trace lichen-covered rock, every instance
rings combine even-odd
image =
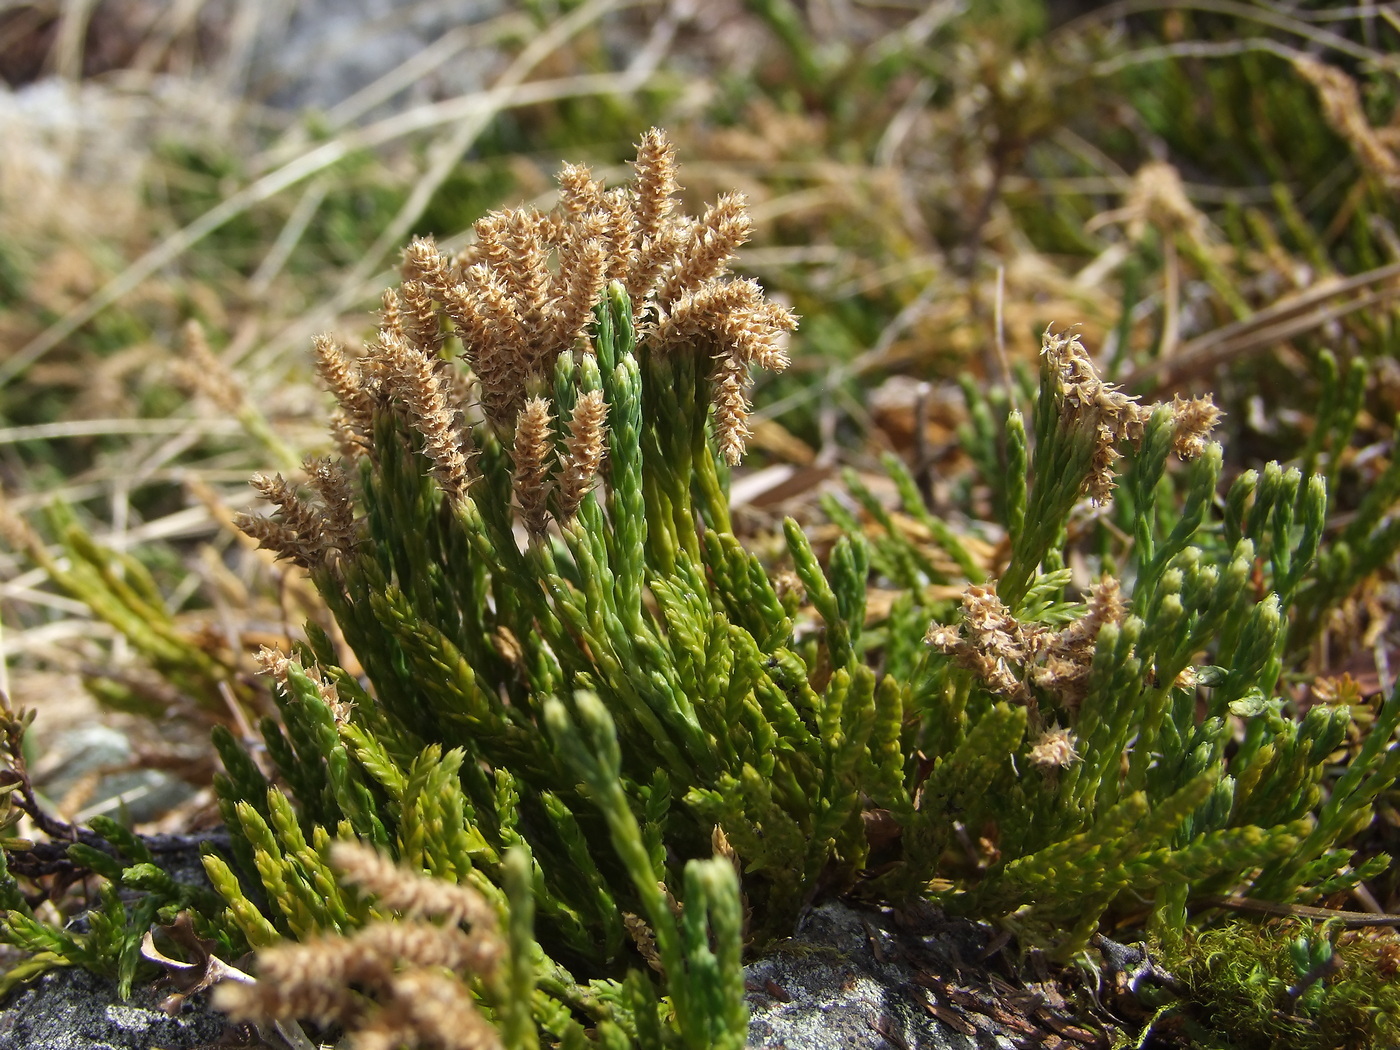
[[[839,903],[828,903],[807,914],[795,936],[770,955],[745,969],[750,1015],[749,1050],[890,1050],[891,1046],[929,1050],[988,1050],[1015,1046],[1011,1040],[995,1032],[989,1018],[958,1016],[958,1027],[937,1018],[925,1003],[938,1004],[919,979],[952,972],[976,959],[987,939],[984,929],[970,922],[948,922],[920,931],[901,929],[888,912],[860,912]]]
[[[996,966],[981,958],[991,933],[986,926],[964,920],[949,920],[928,907],[913,915],[855,909],[833,901],[807,913],[796,935],[744,969],[750,1013],[749,1050],[1011,1050],[1017,1046],[1038,1045],[1053,1032],[1082,1032],[1081,1044],[1095,1045],[1096,1032],[1079,1028],[1072,1011],[1051,985],[992,989],[987,974]],[[227,1036],[228,1022],[198,995],[174,1018],[158,1010],[162,992],[138,985],[128,1002],[119,1002],[113,982],[77,970],[59,970],[18,991],[0,1012],[0,1050],[201,1050]]]
[[[180,1014],[172,1017],[158,1009],[163,994],[150,987],[137,987],[128,1001],[120,1002],[114,982],[80,970],[63,968],[38,978],[33,984],[18,991],[0,1013],[0,1050],[151,1050],[194,1050],[220,1040],[227,1023],[197,1000],[188,1003]]]

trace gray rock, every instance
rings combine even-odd
[[[155,820],[195,796],[197,788],[162,770],[140,769],[103,777],[94,786],[90,800],[78,816],[85,822],[98,815],[111,817],[125,824],[138,824]]]
[[[88,787],[83,810],[78,816],[79,823],[98,815],[110,816],[125,823],[140,823],[153,820],[192,797],[196,788],[163,770],[130,768],[136,759],[135,748],[125,732],[110,726],[94,724],[60,732],[46,743],[43,760],[35,773],[34,784],[47,798],[60,799],[86,778],[97,777]]]
[[[34,771],[36,785],[42,787],[51,795],[57,797],[67,792],[81,779],[91,774],[104,772],[109,768],[130,764],[135,759],[135,751],[129,737],[117,728],[100,724],[90,724],[59,732],[46,742],[44,757]]]
[[[501,0],[437,0],[431,3],[382,0],[284,0],[260,16],[252,52],[250,87],[276,107],[292,111],[332,107],[420,55],[447,34],[478,26],[502,11]],[[456,57],[419,77],[400,92],[399,106],[482,89],[486,74],[499,60],[499,52],[490,46],[489,33],[483,32]]]
[[[80,970],[61,969],[42,976],[31,985],[17,992],[0,1015],[0,1050],[152,1050],[192,1050],[217,1042],[226,1029],[226,1020],[197,1001],[188,1002],[181,1015],[170,1017],[157,1007],[163,995],[151,988],[137,987],[128,1001],[120,1002],[114,982]]]
[[[1074,1020],[1052,985],[990,988],[987,963],[979,961],[989,938],[987,927],[969,921],[946,919],[929,907],[901,917],[889,909],[861,911],[833,901],[808,913],[795,936],[745,968],[751,1050],[1008,1050],[1037,1044],[1052,1031],[1043,1026],[1048,1010],[1066,1024]],[[128,1003],[119,1002],[114,983],[80,971],[60,969],[16,993],[0,1013],[0,1050],[195,1050],[217,1040],[227,1024],[197,996],[175,1018],[158,1010],[162,994],[151,987],[137,987]],[[197,851],[186,838],[170,836],[169,842],[152,840],[153,851],[177,868],[183,860],[194,878]]]
[[[888,1050],[904,1047],[926,1050],[1010,1050],[1015,1044],[980,1015],[962,1016],[958,1028],[935,1017],[926,1004],[938,1005],[918,979],[933,973],[946,975],[975,960],[988,935],[973,923],[938,921],[917,932],[899,929],[890,912],[862,912],[833,901],[807,914],[794,938],[782,944],[773,954],[745,968],[750,1013],[749,1050]]]

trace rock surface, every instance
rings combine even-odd
[[[286,8],[284,18],[260,18],[252,48],[248,85],[271,104],[285,110],[331,109],[401,66],[409,67],[449,34],[462,34],[462,48],[452,60],[422,69],[420,74],[407,79],[398,105],[481,90],[487,72],[497,63],[500,54],[489,46],[490,34],[480,29],[486,21],[502,12],[501,0],[441,0],[435,3],[405,3],[401,0],[300,0]]]
[[[941,922],[919,931],[901,930],[891,914],[859,911],[831,902],[811,912],[800,924],[797,935],[768,957],[745,968],[750,1016],[749,1043],[751,1050],[886,1050],[903,1047],[925,1050],[985,1050],[1014,1047],[1012,1041],[997,1033],[991,1019],[976,1014],[960,1018],[959,1029],[936,1018],[927,1004],[938,1005],[919,980],[954,972],[978,957],[987,939],[984,929],[970,922]]]
[[[79,970],[65,969],[47,974],[14,994],[8,1006],[0,1012],[0,1048],[7,1050],[191,1050],[217,1043],[227,1027],[224,1018],[197,1004],[191,1004],[180,1016],[170,1017],[157,1008],[164,995],[150,987],[136,987],[130,1000],[121,1003],[114,982]]]
[[[944,920],[932,912],[913,922],[886,912],[858,911],[836,902],[810,912],[793,938],[745,969],[751,1050],[1007,1050],[1022,1045],[1038,1045],[1050,1033],[1036,1020],[1045,1018],[1045,994],[1008,991],[992,994],[978,976],[978,958],[986,945],[987,929],[970,922]],[[0,1050],[203,1050],[212,1044],[231,1045],[227,1023],[197,997],[175,1018],[158,1010],[161,993],[150,987],[137,988],[128,1002],[119,1002],[114,983],[77,970],[50,973],[16,994],[0,1014]],[[1032,1001],[1023,1011],[1014,1007],[1018,996]]]

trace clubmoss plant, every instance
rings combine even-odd
[[[204,858],[219,907],[88,856],[92,869],[142,891],[129,916],[141,932],[159,909],[191,908],[197,928],[225,951],[259,950],[259,981],[221,994],[241,1017],[342,1022],[367,1046],[743,1046],[746,1024],[740,954],[788,931],[803,906],[838,891],[889,902],[929,895],[948,910],[1000,920],[1067,959],[1084,950],[1105,915],[1145,912],[1156,937],[1181,941],[1194,899],[1230,894],[1281,903],[1310,901],[1351,888],[1389,864],[1384,855],[1356,864],[1345,842],[1371,820],[1373,800],[1399,770],[1400,693],[1379,706],[1363,744],[1337,778],[1326,763],[1347,737],[1349,711],[1320,705],[1298,718],[1280,692],[1291,610],[1310,587],[1327,517],[1325,480],[1274,465],[1234,480],[1217,507],[1222,457],[1209,398],[1146,406],[1102,379],[1077,336],[1046,332],[1031,427],[1009,407],[999,435],[982,403],[976,462],[998,464],[1005,556],[986,559],[925,507],[907,470],[889,461],[904,513],[898,519],[852,478],[866,521],[831,502],[844,533],[823,559],[795,520],[783,528],[795,586],[784,586],[733,534],[726,492],[727,467],[744,453],[750,368],[783,369],[793,316],[725,267],[750,230],[740,197],[724,196],[696,219],[677,213],[674,153],[656,130],[642,138],[633,186],[607,190],[580,167],[565,168],[556,212],[506,211],[479,220],[475,245],[452,259],[421,239],[405,252],[403,284],[385,297],[380,333],[362,356],[319,338],[317,366],[335,397],[338,458],[309,462],[304,486],[277,476],[254,479],[275,514],[241,519],[248,535],[308,571],[343,635],[343,648],[313,624],[294,652],[265,652],[279,710],[261,721],[262,749],[216,729],[224,770],[215,784],[233,848]],[[866,609],[872,574],[900,590],[887,615]],[[1069,560],[1098,529],[1106,535],[1078,580]],[[31,926],[16,901],[7,929],[21,943]],[[325,981],[282,979],[315,959]]]
[[[784,367],[781,337],[796,321],[749,282],[726,277],[725,265],[750,228],[738,197],[724,197],[697,220],[675,215],[674,157],[661,134],[650,133],[638,151],[636,189],[606,191],[581,168],[566,168],[554,216],[518,210],[481,219],[473,251],[450,261],[420,240],[406,254],[404,286],[386,297],[384,325],[366,360],[355,362],[328,340],[317,343],[318,366],[339,401],[338,443],[360,461],[358,494],[343,468],[321,463],[311,470],[312,503],[277,477],[256,483],[281,514],[244,523],[263,544],[309,568],[366,673],[373,699],[319,636],[296,660],[272,655],[267,663],[282,684],[284,726],[264,723],[268,752],[303,809],[300,815],[225,733],[217,737],[229,774],[218,784],[228,818],[276,910],[253,919],[229,867],[211,859],[211,874],[244,919],[249,942],[353,929],[363,919],[342,903],[324,856],[332,832],[356,836],[437,877],[474,883],[498,901],[507,850],[529,843],[537,936],[553,981],[537,986],[551,1032],[564,1039],[570,1007],[627,1030],[671,1028],[688,1045],[743,1043],[739,900],[731,860],[696,860],[713,849],[715,821],[683,811],[670,821],[673,799],[749,762],[773,767],[771,723],[734,673],[731,615],[761,625],[770,649],[787,617],[763,571],[731,538],[717,455],[736,462],[746,440],[744,387],[749,366]],[[638,1020],[637,981],[605,993],[573,982],[560,963],[620,977],[638,949],[665,973],[669,1016]],[[472,389],[441,355],[448,330],[459,338]],[[762,669],[759,643],[747,631],[739,640],[744,677]],[[737,578],[720,605],[705,577],[715,569]],[[604,833],[616,854],[598,856],[587,844]],[[468,398],[482,416],[467,442]],[[606,453],[603,492],[591,491]]]

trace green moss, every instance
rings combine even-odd
[[[1180,940],[1168,940],[1161,946],[1160,963],[1186,984],[1190,1013],[1205,1027],[1228,1039],[1238,1050],[1257,1050],[1285,1046],[1302,1050],[1385,1047],[1400,1041],[1400,989],[1395,982],[1400,943],[1394,930],[1344,931],[1337,924],[1288,919],[1263,921],[1233,920],[1208,928],[1190,928]]]

